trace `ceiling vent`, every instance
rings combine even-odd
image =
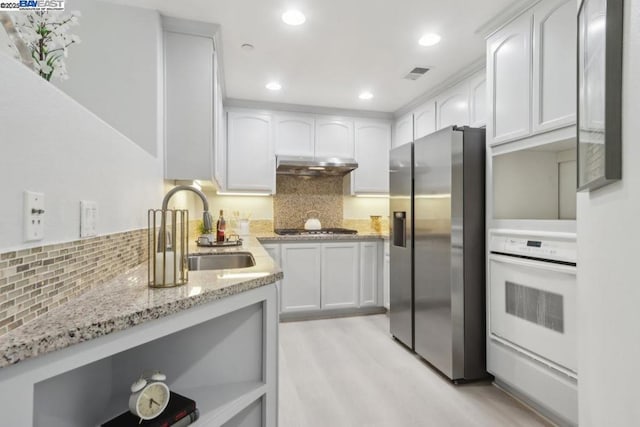
[[[418,79],[425,74],[431,69],[427,68],[415,67],[417,68],[412,69],[404,78],[404,79],[411,80],[416,80]]]

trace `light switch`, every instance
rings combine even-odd
[[[44,207],[44,194],[35,192],[25,191],[24,194],[24,241],[33,241],[42,240],[44,237],[45,212]]]
[[[98,209],[97,202],[93,201],[80,201],[80,237],[88,237],[95,236],[97,233]]]

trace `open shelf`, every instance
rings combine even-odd
[[[200,419],[193,425],[198,426],[213,426],[222,425],[227,422],[265,394],[267,390],[267,386],[263,383],[247,382],[214,387],[203,387],[195,389],[184,390],[184,394],[189,396],[198,402],[198,407],[200,411]]]
[[[112,355],[35,384],[34,391],[34,425],[50,427],[82,427],[98,425],[127,410],[130,385],[144,371],[159,370],[166,373],[170,389],[195,401],[200,412],[200,420],[194,425],[215,426],[224,424],[267,393],[268,387],[265,382],[264,361],[264,303],[257,303],[196,325],[186,329]]]

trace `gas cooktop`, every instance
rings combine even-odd
[[[350,235],[357,234],[357,230],[348,229],[342,228],[324,228],[317,230],[293,229],[274,229],[275,234],[280,235],[322,235],[345,234]]]

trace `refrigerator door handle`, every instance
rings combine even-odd
[[[393,213],[393,226],[392,230],[393,234],[393,245],[399,247],[406,247],[406,236],[407,232],[406,227],[406,211],[398,211]]]

